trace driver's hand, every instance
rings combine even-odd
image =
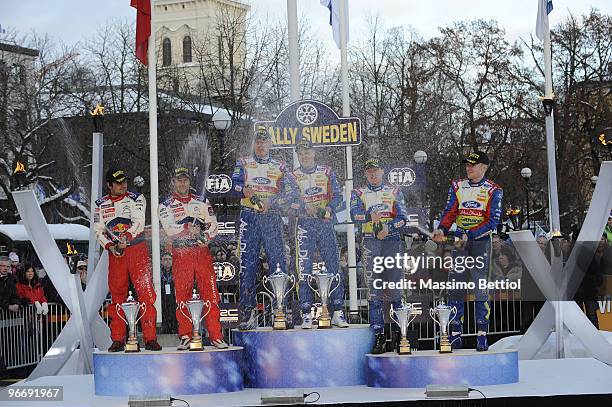
[[[437,243],[443,243],[446,239],[446,238],[443,231],[439,229],[435,231],[434,232],[432,240]]]
[[[382,218],[382,214],[381,214],[377,212],[374,212],[370,214],[372,222],[374,223],[379,222]]]
[[[315,206],[306,204],[306,211],[309,216],[316,217],[317,215],[317,209]]]
[[[200,225],[196,225],[190,224],[188,227],[189,232],[193,237],[197,236],[201,233],[201,229]]]
[[[245,186],[242,191],[244,196],[244,197],[249,199],[253,196],[254,192],[253,188],[248,186]]]
[[[387,225],[385,224],[377,235],[377,239],[382,240],[384,240],[389,234],[389,229]]]

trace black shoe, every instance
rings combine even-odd
[[[108,352],[119,352],[124,351],[125,347],[125,343],[121,341],[114,340],[112,343],[112,345],[108,348]]]
[[[154,351],[161,351],[162,349],[161,345],[155,340],[151,340],[151,341],[146,342],[145,346],[145,350]]]
[[[375,335],[375,343],[372,349],[371,354],[381,354],[385,353],[386,349],[386,341],[385,334],[383,333],[378,333],[376,334]]]

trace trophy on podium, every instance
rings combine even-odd
[[[116,304],[117,315],[128,325],[129,332],[127,342],[125,346],[125,352],[128,353],[139,352],[140,350],[136,333],[136,325],[143,316],[146,311],[146,304],[136,302],[133,297],[131,291],[129,291],[128,296],[125,302],[121,304]],[[120,309],[122,309],[125,315],[125,319],[121,316]],[[139,319],[138,316],[141,307],[143,311]]]
[[[284,299],[295,286],[295,280],[294,276],[289,276],[281,271],[279,263],[277,264],[275,272],[270,276],[263,276],[263,288],[274,297],[276,302],[276,308],[274,314],[273,330],[287,330],[287,321],[283,306]],[[288,282],[292,283],[290,289],[285,291]],[[268,289],[266,282],[270,282],[272,290]]]
[[[192,321],[193,327],[192,336],[189,351],[200,351],[203,349],[202,338],[199,331],[201,320],[211,311],[212,307],[210,301],[202,301],[194,288],[192,297],[189,301],[183,302],[179,305],[181,313]],[[190,315],[185,314],[183,310],[185,306],[189,311]],[[207,311],[202,315],[204,305],[207,305]]]
[[[321,299],[322,307],[322,311],[318,323],[318,328],[322,328],[324,329],[331,328],[331,320],[328,307],[329,297],[340,285],[340,274],[329,274],[324,266],[323,266],[320,273],[313,275],[307,274],[307,281],[310,288],[318,294]],[[311,285],[311,283],[314,278],[317,282],[318,290]],[[336,285],[332,290],[331,287],[334,281],[338,281]]]
[[[414,320],[417,316],[411,304],[403,304],[399,307],[394,309],[391,303],[390,316],[391,320],[395,322],[399,326],[400,330],[401,339],[400,340],[398,354],[402,355],[405,354],[412,354],[411,349],[409,341],[407,337],[407,333],[408,327]],[[396,318],[393,318],[395,314]]]
[[[443,303],[441,303],[434,308],[430,308],[430,315],[434,322],[440,326],[440,353],[452,353],[452,348],[450,343],[448,334],[449,330],[449,326],[452,321],[457,315],[457,307],[451,307]],[[454,311],[454,315],[451,319],[451,315]]]

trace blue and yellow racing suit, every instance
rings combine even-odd
[[[369,315],[371,328],[378,334],[384,330],[383,301],[391,302],[396,308],[401,302],[401,290],[382,288],[381,282],[396,282],[401,280],[403,273],[402,269],[396,268],[387,269],[381,273],[374,273],[373,268],[374,256],[395,257],[397,253],[403,253],[403,243],[401,239],[400,229],[406,224],[407,218],[404,199],[400,189],[385,185],[374,186],[369,183],[367,187],[353,190],[351,196],[351,217],[354,223],[360,224],[363,237],[362,248],[362,262],[364,266],[370,295],[369,302]],[[382,225],[386,225],[390,232],[383,240],[379,240],[375,234]],[[382,215],[379,226],[372,223],[371,213],[378,213]]]
[[[282,270],[286,270],[283,239],[282,235],[283,227],[280,210],[285,203],[283,198],[291,188],[287,180],[286,166],[283,162],[269,157],[264,159],[254,156],[238,159],[232,176],[233,190],[241,196],[240,233],[240,303],[243,309],[253,309],[256,304],[256,279],[259,266],[259,252],[263,244],[270,270],[275,271],[277,263]],[[255,199],[246,198],[243,193],[243,189],[248,186],[253,189]],[[269,209],[265,214],[259,211],[258,206],[263,204],[269,205]]]
[[[482,257],[481,261],[474,261],[474,266],[460,273],[452,270],[448,278],[457,281],[466,281],[468,272],[478,288],[478,279],[488,279],[491,248],[491,235],[496,229],[501,216],[501,204],[503,192],[499,185],[484,177],[480,182],[473,183],[466,179],[457,180],[453,181],[449,190],[446,206],[441,218],[439,228],[446,236],[454,222],[457,226],[454,236],[461,237],[467,235],[468,240],[465,246],[455,254],[459,256]],[[476,305],[476,319],[478,331],[488,332],[490,312],[489,298],[487,289],[475,289]],[[457,315],[451,324],[451,335],[456,336],[461,334],[463,322],[465,290],[454,290],[449,293],[449,305],[457,307]]]
[[[342,190],[332,169],[326,166],[317,165],[308,169],[301,167],[293,171],[291,175],[298,192],[292,206],[297,214],[297,220],[295,224],[296,262],[297,276],[299,280],[299,299],[302,312],[310,312],[313,301],[313,293],[308,284],[307,275],[312,274],[314,253],[318,250],[328,272],[332,274],[339,273],[339,256],[334,225],[335,210],[342,202]],[[343,304],[344,296],[344,289],[341,272],[339,286],[331,294],[329,307],[330,311],[340,310]],[[314,216],[308,215],[306,211],[306,205],[317,207],[318,213]]]

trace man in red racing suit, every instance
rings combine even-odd
[[[146,201],[143,195],[127,191],[127,176],[123,170],[111,169],[105,174],[109,194],[97,200],[94,215],[94,230],[99,243],[109,252],[108,283],[112,301],[108,309],[110,324],[112,344],[108,352],[117,352],[125,349],[126,325],[119,316],[116,305],[125,302],[128,294],[128,286],[131,279],[140,303],[144,303],[146,308],[142,317],[141,324],[146,350],[159,351],[161,347],[156,340],[156,310],[154,306],[156,296],[152,280],[151,263],[149,252],[144,236]]]
[[[205,318],[210,341],[216,348],[228,348],[221,331],[219,302],[220,298],[216,283],[216,276],[213,266],[213,259],[207,245],[217,235],[217,221],[212,207],[206,198],[192,194],[190,188],[190,171],[186,168],[176,168],[173,179],[174,193],[160,205],[160,221],[165,232],[172,240],[172,253],[173,261],[172,268],[177,306],[176,315],[180,340],[178,350],[188,350],[192,334],[192,320],[186,316],[189,312],[183,303],[191,298],[195,279],[199,293],[204,301],[209,300],[211,308]]]

